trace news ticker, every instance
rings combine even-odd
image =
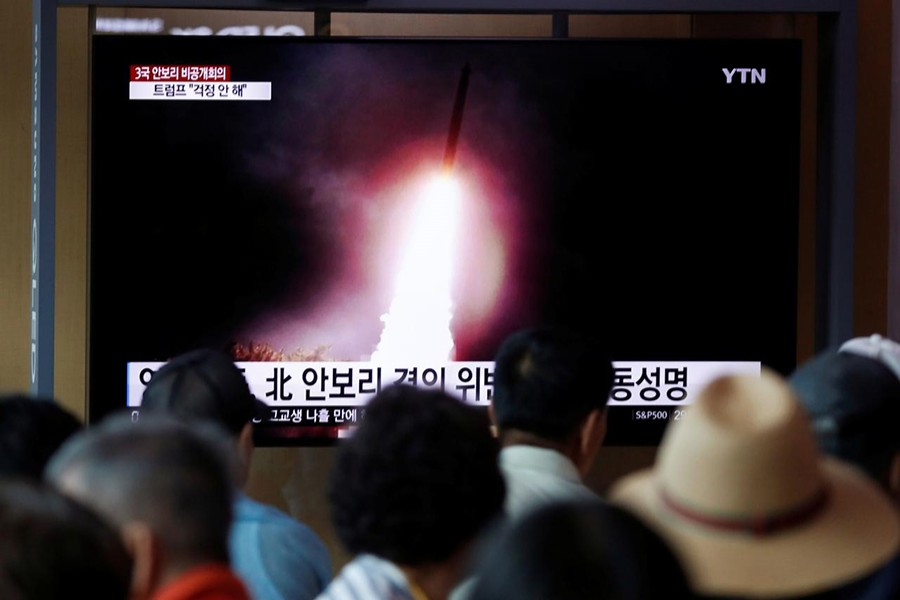
[[[368,362],[235,362],[244,374],[252,393],[273,410],[308,409],[350,409],[363,406],[385,386],[399,383],[429,388],[438,388],[475,405],[488,405],[492,399],[494,363],[490,360],[421,365],[392,365]],[[620,406],[648,410],[688,405],[708,382],[720,376],[734,374],[760,375],[762,363],[753,361],[731,362],[667,362],[614,362],[614,380],[608,403],[610,407]],[[139,407],[144,389],[155,372],[165,362],[129,362],[127,366],[127,407]]]

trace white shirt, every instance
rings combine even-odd
[[[600,500],[599,496],[584,484],[574,463],[562,454],[554,450],[526,445],[512,445],[502,449],[499,456],[499,465],[507,486],[507,491],[504,509],[508,517],[517,518],[529,510],[556,501]]]
[[[401,570],[391,562],[370,554],[361,554],[348,563],[315,600],[416,600],[410,588],[409,583]]]

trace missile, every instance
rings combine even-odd
[[[451,117],[447,143],[445,150],[443,161],[443,172],[448,173],[452,170],[455,160],[457,146],[467,91],[469,76],[471,69],[467,62],[463,67],[457,89],[453,110]]]

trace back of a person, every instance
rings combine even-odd
[[[608,503],[564,501],[548,503],[514,521],[486,545],[476,560],[475,578],[466,596],[467,600],[687,600],[695,598],[679,558],[660,535],[627,511]]]
[[[519,445],[506,448],[500,457],[500,466],[507,484],[508,494],[504,510],[509,517],[518,518],[546,505],[562,501],[600,501],[600,496],[582,482],[579,474],[554,451],[526,445]]]
[[[232,566],[241,576],[251,590],[254,600],[281,599],[287,600],[313,598],[325,587],[332,577],[330,559],[327,548],[317,533],[306,525],[273,506],[259,502],[239,492],[234,508],[234,518],[229,539],[229,548]]]
[[[141,416],[162,413],[173,415],[189,423],[207,422],[216,424],[231,433],[238,469],[234,519],[229,538],[229,550],[233,567],[247,584],[256,600],[311,600],[325,587],[332,577],[330,557],[327,548],[317,533],[309,527],[276,507],[254,500],[240,490],[246,482],[254,453],[253,436],[253,417],[265,407],[253,395],[243,374],[226,353],[210,348],[200,348],[175,357],[163,365],[152,377],[143,393]]]
[[[897,427],[900,422],[900,343],[878,335],[850,339],[838,348],[826,349],[797,367],[788,380],[809,416],[818,443],[823,452],[849,462],[864,471],[885,489],[900,508],[900,434]]]
[[[56,450],[70,437],[82,429],[83,425],[78,418],[52,399],[19,393],[0,396],[0,476],[26,477],[35,480],[40,480],[46,463]]]
[[[89,506],[114,524],[132,551],[135,565],[132,586],[133,600],[250,600],[249,595],[243,583],[231,569],[227,542],[232,516],[234,483],[227,435],[210,425],[193,429],[171,417],[163,415],[147,416],[134,424],[127,413],[106,418],[67,441],[47,464],[45,479],[69,496]]]
[[[505,487],[497,465],[498,445],[482,412],[441,390],[395,385],[383,388],[368,404],[364,418],[352,436],[342,441],[330,476],[328,493],[335,533],[353,558],[321,594],[320,600],[446,600],[467,569],[472,547],[501,515]]]
[[[613,379],[612,363],[606,349],[599,341],[573,332],[549,327],[537,327],[515,331],[505,338],[495,355],[494,387],[491,412],[502,446],[499,461],[507,486],[505,509],[507,515],[516,518],[547,503],[568,500],[599,500],[598,494],[584,483],[583,478],[592,466],[606,433],[606,406]]]
[[[0,478],[0,597],[4,600],[58,600],[62,598],[101,600],[126,600],[129,596],[132,563],[127,549],[115,529],[91,510],[36,480],[23,478]]]
[[[791,600],[897,600],[900,596],[897,566],[900,555],[900,515],[883,490],[856,466],[820,451],[807,415],[784,377],[766,368],[760,375],[722,376],[705,385],[683,418],[667,427],[653,467],[629,474],[613,484],[609,499],[627,507],[664,535],[685,563],[694,589],[708,598]]]

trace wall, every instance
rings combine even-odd
[[[88,9],[68,8],[59,10],[58,154],[56,336],[56,397],[79,414],[85,415],[87,280],[87,153]],[[28,308],[30,129],[30,2],[3,0],[0,9],[0,211],[0,389],[26,389],[28,380]],[[888,142],[891,37],[889,13],[891,0],[875,0],[860,5],[859,135],[857,235],[856,330],[863,333],[885,329],[886,318]],[[798,35],[804,39],[804,75],[800,263],[798,325],[798,358],[803,359],[812,353],[812,327],[814,235],[815,115],[814,109],[816,20],[812,17],[770,16],[659,16],[583,16],[571,19],[570,35],[622,35],[695,36]],[[347,559],[331,532],[324,486],[335,453],[329,448],[296,449],[258,448],[248,488],[252,495],[286,509],[323,533],[337,567]],[[476,34],[491,31],[513,35],[548,35],[551,23],[547,16],[530,16],[516,22],[459,16],[416,18],[386,15],[366,20],[357,15],[337,15],[333,33],[380,34],[451,34],[476,27]],[[603,448],[588,483],[601,492],[618,476],[652,463],[655,448]],[[181,11],[177,17],[186,22],[209,17],[200,11]],[[306,29],[312,26],[307,15],[301,22]]]
[[[900,43],[893,43],[891,50],[892,66],[889,76],[890,116],[890,142],[889,165],[900,165],[900,111]],[[900,169],[894,167],[889,169],[889,217],[887,221],[889,233],[888,266],[900,264]],[[900,269],[888,268],[888,334],[895,339],[900,338]],[[893,0],[893,12],[894,18],[889,20],[893,25],[891,40],[900,40],[900,21],[897,17],[900,13],[900,0]]]
[[[889,207],[888,196],[891,169],[897,170],[897,158],[890,160],[890,138],[892,51],[892,25],[897,18],[891,19],[891,0],[867,0],[859,3],[859,40],[858,47],[859,69],[857,75],[857,105],[856,204],[854,276],[854,330],[857,335],[887,332],[888,294],[888,273]]]
[[[26,389],[28,384],[29,336],[29,272],[30,250],[29,233],[30,201],[30,105],[31,73],[30,69],[31,43],[30,33],[31,3],[24,0],[0,2],[0,240],[0,391]]]
[[[54,395],[61,403],[85,417],[86,403],[84,397],[86,386],[87,306],[87,227],[88,205],[87,197],[88,143],[88,54],[89,47],[88,10],[84,8],[69,8],[58,11],[57,94],[57,179],[55,285]]]

